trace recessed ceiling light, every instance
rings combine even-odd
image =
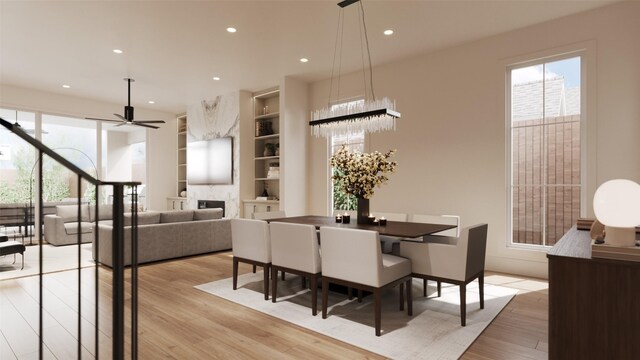
[[[63,85],[62,86],[62,87],[67,89],[70,88],[70,85],[65,84]]]
[[[155,101],[151,100],[149,100],[148,103],[151,104],[155,104]]]
[[[394,32],[393,30],[389,29],[388,29],[383,32],[383,34],[388,36],[393,34]]]
[[[305,63],[306,63],[310,60],[306,58],[302,58],[301,57],[300,62]]]
[[[233,27],[229,27],[225,30],[228,30],[226,31],[230,33],[234,33],[238,30],[237,29]]]
[[[113,52],[117,54],[122,54],[123,52],[122,50],[118,49],[113,49]]]
[[[214,75],[213,80],[218,81],[222,78],[219,78],[221,77],[215,76]]]

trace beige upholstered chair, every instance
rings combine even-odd
[[[400,238],[381,235],[380,238],[382,246],[382,253],[393,253],[394,247],[397,247],[401,239]],[[383,217],[389,221],[407,222],[409,216],[405,213],[398,213],[382,212],[372,211],[371,213],[377,218]]]
[[[264,271],[264,294],[265,300],[268,300],[269,292],[269,275],[271,264],[271,247],[269,229],[268,223],[262,220],[242,219],[231,219],[231,229],[233,253],[233,288],[235,291],[237,287],[238,267],[238,263],[242,262],[263,267]]]
[[[432,234],[434,236],[438,236],[459,237],[460,231],[460,217],[456,215],[430,215],[414,214],[412,217],[412,222],[425,223],[439,224],[450,225],[454,225],[457,227],[450,229]],[[427,297],[427,284],[428,280],[423,279],[423,296]],[[439,298],[441,295],[441,282],[437,280],[437,294]],[[419,238],[418,241],[422,241],[422,238]]]
[[[327,317],[328,288],[330,283],[334,283],[349,287],[372,292],[374,298],[375,330],[376,336],[380,336],[381,318],[381,290],[400,284],[400,310],[404,309],[403,288],[406,283],[408,316],[412,314],[411,275],[411,265],[408,259],[382,253],[378,233],[374,231],[370,231],[328,227],[320,227],[322,250],[322,306],[323,318]]]
[[[252,214],[253,218],[253,219],[264,220],[272,219],[277,218],[281,218],[286,217],[286,215],[285,211],[270,211],[268,212],[260,212],[254,213]]]
[[[411,259],[412,269],[412,276],[420,278],[433,280],[460,285],[460,300],[461,322],[462,326],[466,326],[466,285],[477,278],[479,283],[480,301],[480,308],[484,309],[484,269],[488,224],[482,224],[462,229],[460,238],[436,236],[427,236],[423,243],[403,241],[400,245],[400,255],[407,258]]]
[[[318,240],[316,232],[315,226],[298,224],[271,222],[270,225],[272,270],[272,301],[276,303],[277,293],[277,272],[278,270],[299,275],[304,279],[309,278],[312,300],[312,315],[317,315],[317,281],[321,274],[321,264]]]

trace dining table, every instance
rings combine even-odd
[[[321,227],[334,227],[351,229],[368,230],[376,231],[381,235],[403,238],[415,239],[457,227],[456,225],[446,224],[421,223],[413,222],[387,221],[386,225],[362,224],[358,224],[354,217],[349,223],[338,223],[334,217],[329,216],[309,215],[300,216],[277,218],[268,219],[267,222],[278,222],[300,224],[313,225],[318,229]]]

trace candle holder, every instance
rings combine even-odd
[[[342,217],[342,223],[347,224],[351,223],[350,222],[350,215],[348,214],[344,214]]]
[[[388,225],[387,224],[387,219],[383,217],[382,216],[379,220],[379,225],[384,226]]]
[[[375,216],[370,214],[368,217],[368,223],[371,225],[373,225],[375,220],[376,220]]]
[[[380,219],[375,218],[377,219],[374,219],[372,224],[375,226],[379,226],[380,225],[379,220]]]
[[[336,215],[335,219],[336,223],[342,223],[342,216],[340,215]]]

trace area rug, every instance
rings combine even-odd
[[[21,256],[17,253],[15,264],[12,264],[13,260],[13,255],[8,255],[0,258],[0,280],[4,280],[35,275],[39,274],[39,257],[40,255],[39,246],[27,246],[25,253],[25,258],[24,269],[20,271],[21,265]],[[78,265],[78,245],[55,246],[48,244],[43,245],[43,263],[44,267],[43,272],[48,273],[73,269],[77,269]],[[81,267],[95,266],[92,256],[92,243],[86,243],[81,245]]]
[[[373,300],[371,296],[365,297],[360,304],[355,299],[350,301],[342,294],[330,293],[327,319],[322,319],[321,312],[315,317],[311,315],[311,297],[309,289],[302,289],[300,277],[287,274],[286,281],[278,281],[278,302],[264,301],[262,291],[262,272],[241,275],[238,279],[238,290],[232,290],[232,279],[228,278],[196,286],[200,290],[314,331],[392,359],[458,359],[472,343],[517,293],[516,289],[485,284],[485,309],[479,309],[477,280],[467,286],[467,327],[460,326],[459,307],[459,291],[457,286],[442,284],[442,297],[435,297],[435,283],[430,283],[427,298],[422,297],[422,280],[413,279],[413,316],[409,317],[405,312],[398,311],[398,288],[385,292],[382,299],[382,336],[375,337],[373,309]],[[318,305],[320,310],[321,298],[319,290]]]

